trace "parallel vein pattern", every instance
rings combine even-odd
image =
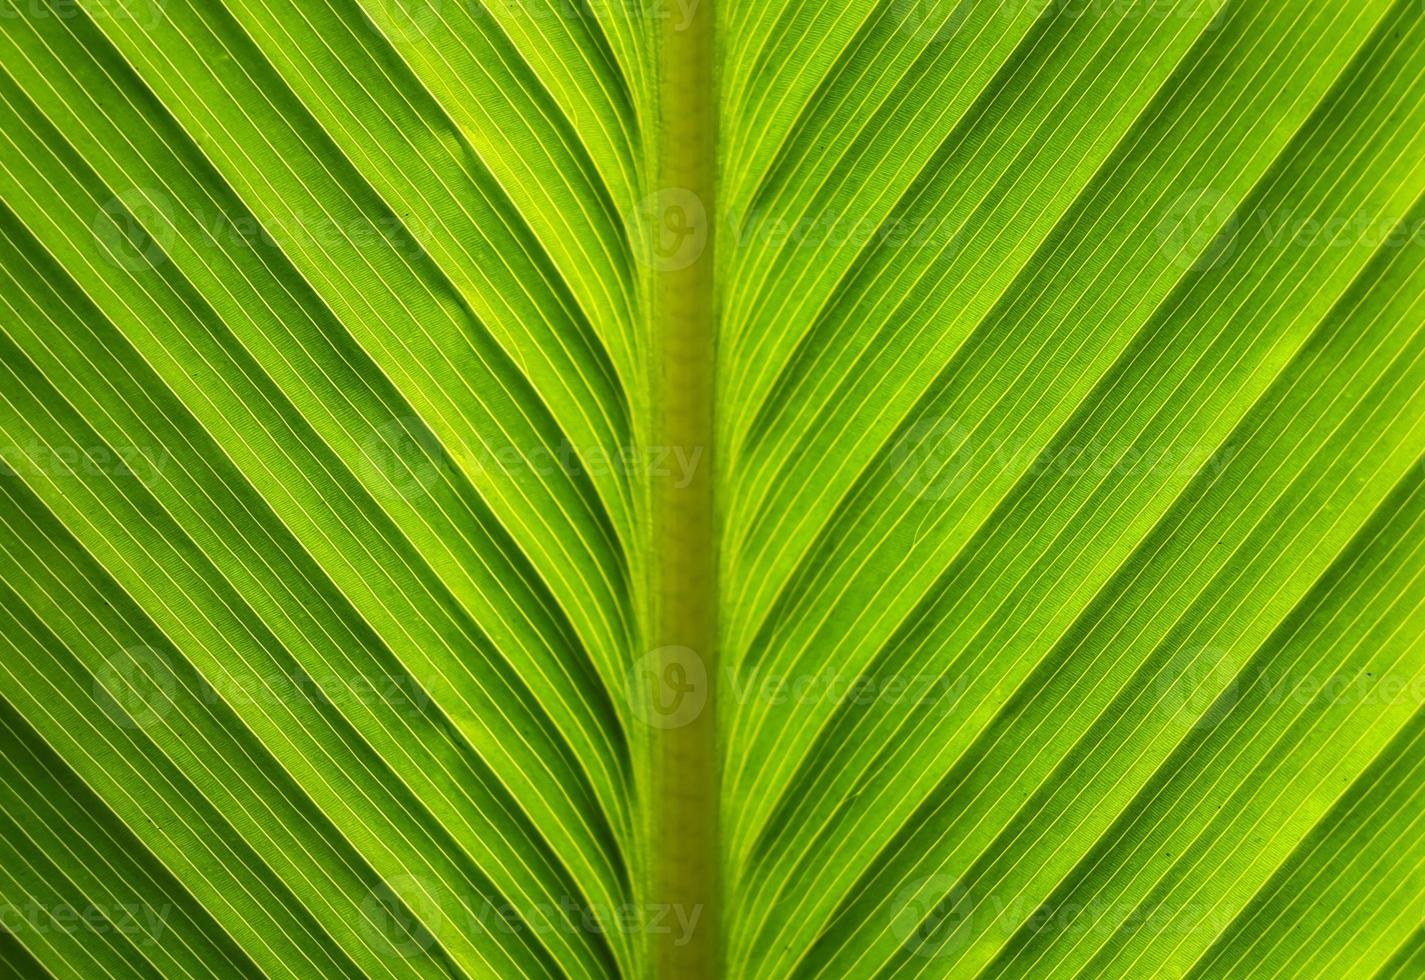
[[[1417,0],[931,0],[578,2],[562,0],[0,0],[0,803],[0,974],[21,977],[677,977],[854,977],[1418,977],[1425,972],[1425,76],[1425,26]]]
[[[1403,832],[1425,813],[1416,780],[1425,647],[1420,593],[1425,255],[1425,121],[1413,96],[1425,67],[1425,33],[1411,4],[1097,4],[863,3],[828,5],[731,3],[725,17],[723,200],[738,248],[723,253],[718,459],[723,460],[722,696],[730,976],[1366,976],[1401,969],[1422,926],[1421,850]],[[1373,898],[1320,896],[1322,864],[1375,870]]]
[[[643,191],[650,27],[640,19],[448,5],[175,3],[7,5],[0,34],[0,419],[6,462],[0,518],[1,712],[6,729],[4,896],[9,957],[27,957],[56,976],[609,976],[639,972],[643,940],[612,918],[642,898],[639,768],[624,672],[640,633],[645,491],[637,468],[617,465],[641,444],[648,402],[641,287],[626,220]],[[97,925],[67,929],[66,910],[90,910]]]

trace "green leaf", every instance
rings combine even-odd
[[[1416,0],[843,0],[322,0],[0,0],[0,943],[0,973],[30,977],[1414,977],[1425,971],[1425,277],[1425,23]]]

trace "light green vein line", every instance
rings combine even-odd
[[[1246,748],[1240,749],[1226,763],[1218,761],[1223,749],[1219,748],[1213,757],[1201,762],[1199,766],[1205,776],[1215,772],[1219,774],[1201,794],[1205,798],[1210,797],[1212,793],[1229,775],[1240,771],[1235,766],[1237,762],[1266,761],[1275,757],[1277,763],[1270,771],[1274,771],[1290,756],[1291,746],[1286,744],[1286,737],[1295,723],[1306,716],[1307,711],[1304,706],[1283,724],[1283,734],[1264,749],[1255,751],[1251,758],[1245,758]],[[1333,562],[1324,569],[1321,574],[1306,593],[1281,621],[1285,624],[1289,624],[1292,618],[1318,598],[1317,594],[1322,586],[1334,574],[1340,571],[1339,562]],[[1169,818],[1166,813],[1150,826],[1137,832],[1138,841],[1128,853],[1127,858],[1131,859],[1139,850],[1148,845],[1152,832]],[[1166,784],[1151,797],[1144,798],[1138,795],[1129,807],[1125,809],[1124,814],[1135,809],[1141,812],[1148,812],[1148,805],[1161,797],[1170,787]],[[1192,840],[1183,845],[1183,851],[1186,855],[1194,845],[1209,832],[1211,825],[1207,824]],[[1247,775],[1239,777],[1236,783],[1226,784],[1241,789],[1248,779],[1265,778],[1255,774],[1256,770],[1249,767]],[[1120,823],[1116,821],[1106,827],[1097,843],[1102,843],[1110,834],[1121,832]],[[1154,888],[1163,881],[1166,875],[1162,875],[1141,890],[1144,895],[1152,894]],[[1361,644],[1370,631],[1364,628],[1360,630],[1361,636],[1353,645],[1351,653],[1360,648]],[[1289,638],[1295,638],[1302,630],[1304,624],[1299,624],[1289,633]],[[1045,953],[1042,949],[1035,961],[1028,964],[1026,968],[1032,970]],[[1097,947],[1094,954],[1113,941],[1110,937]],[[1353,538],[1343,550],[1343,554],[1354,546],[1357,539]],[[1060,879],[1061,883],[1080,869],[1078,864],[1069,874]],[[1070,952],[1084,941],[1082,937],[1069,947]],[[1342,610],[1336,610],[1329,622],[1334,622],[1341,614]],[[1044,890],[1046,894],[1052,894],[1060,884],[1056,882],[1053,888]],[[1403,655],[1391,664],[1392,669],[1403,661]],[[1270,636],[1258,650],[1265,649],[1271,640]],[[1360,619],[1359,615],[1352,618],[1352,625],[1357,625]],[[1363,732],[1354,743],[1358,745],[1367,732]],[[1084,930],[1085,936],[1094,931],[1091,927]],[[1171,752],[1166,758],[1164,764],[1172,760]],[[1421,607],[1417,604],[1409,608],[1413,611]],[[1297,658],[1293,665],[1302,663],[1301,658]],[[1099,889],[1095,889],[1089,896],[1097,895]],[[1095,958],[1090,955],[1085,962],[1091,962]],[[1278,636],[1278,631],[1273,630],[1272,637]],[[1100,857],[1095,863],[1095,867],[1104,858]],[[1386,611],[1394,608],[1397,603],[1393,603]],[[1260,706],[1254,709],[1254,714],[1258,711],[1262,710]],[[1136,817],[1129,824],[1137,824]],[[1311,766],[1307,764],[1303,768],[1310,770]],[[1383,614],[1377,622],[1384,621]],[[1253,824],[1248,833],[1258,825]],[[1255,749],[1255,743],[1247,743]],[[1100,919],[1107,913],[1100,913]],[[1125,859],[1118,864],[1127,863]],[[1383,532],[1377,532],[1376,538]],[[1387,501],[1381,506],[1388,506]]]
[[[811,511],[808,509],[797,508],[793,510],[784,511],[779,518],[779,523],[787,518],[789,514],[805,514]],[[783,534],[784,535],[774,535],[768,538],[769,543],[778,540],[785,541],[790,540],[791,536]],[[1171,300],[1179,298],[1176,293],[1169,293],[1162,303],[1165,304]],[[859,454],[851,454],[845,458],[849,460],[853,460],[861,458]],[[1073,418],[1073,413],[1069,413],[1066,417],[1066,427]],[[1045,315],[1045,311],[1041,309],[1037,322],[1041,322]],[[1026,329],[1024,335],[1027,337],[1034,335],[1032,330]],[[787,587],[787,583],[778,587],[778,594]],[[805,652],[801,647],[797,647],[796,650],[800,653],[804,654]],[[1308,124],[1309,119],[1303,119],[1303,127]],[[1145,321],[1145,323],[1152,323],[1151,317]],[[1141,239],[1133,238],[1129,239],[1133,241],[1141,241]],[[849,583],[843,580],[843,588]],[[765,617],[767,614],[765,611],[762,615]],[[1126,181],[1124,187],[1129,186]],[[805,549],[802,554],[806,554]],[[752,635],[750,631],[747,635]],[[748,724],[753,724],[749,720]],[[1180,277],[1179,286],[1182,278]],[[804,516],[800,519],[805,520]],[[982,320],[981,326],[984,325]],[[1186,276],[1185,272],[1182,276]],[[1052,385],[1048,387],[1052,389]]]
[[[1070,831],[1069,831],[1067,837],[1056,837],[1056,839],[1073,839],[1074,831],[1081,829],[1077,827]],[[1126,644],[1122,644],[1125,650],[1131,648],[1131,642]],[[1112,638],[1110,638],[1110,642],[1117,640],[1117,636]],[[1125,654],[1120,654],[1120,660]],[[1107,704],[1110,704],[1114,702],[1104,702]],[[1039,857],[1036,853],[1036,859]],[[1030,853],[1027,850],[1026,853]],[[1317,478],[1320,479],[1320,477]],[[1099,716],[1102,717],[1102,715]]]
[[[266,291],[260,288],[248,278],[246,271],[240,269],[244,279],[262,303],[267,304],[266,308],[272,322],[278,324],[284,324],[284,320],[270,304]],[[351,367],[355,375],[361,379],[368,391],[377,397],[375,390],[371,385],[364,372],[360,371],[351,362],[348,353],[340,348],[336,348],[344,363]],[[610,817],[616,825],[623,825],[624,821],[623,807],[619,806],[617,800],[612,800],[605,796],[605,807],[610,811]],[[468,536],[463,530],[459,522],[455,521],[445,510],[444,505],[437,500],[437,507],[450,522],[450,526],[457,529],[467,541],[473,545]],[[453,484],[461,479],[460,475],[452,473],[449,469],[443,467],[441,471],[441,480],[448,484]],[[358,407],[341,387],[333,383],[333,387],[346,404],[354,410],[359,411]],[[277,277],[288,297],[297,302],[296,297],[292,295],[290,287],[274,270],[273,275]],[[427,529],[435,534],[435,530],[430,524],[425,515],[417,511],[416,515]],[[229,296],[233,300],[235,309],[240,310],[247,309],[232,293],[224,284]],[[213,247],[225,252],[227,251],[227,245],[216,238],[210,238]],[[605,786],[613,785],[613,776],[605,771],[603,780],[594,781]],[[525,607],[515,602],[506,589],[506,594],[518,612],[522,612]],[[369,549],[366,549],[364,538],[358,535],[357,542],[370,555]],[[267,257],[259,252],[259,256],[262,260],[265,267],[271,271]],[[335,446],[329,446],[334,458],[342,458]],[[302,306],[303,312],[308,314],[308,319],[314,327],[318,325],[311,319],[310,312],[306,307]],[[527,615],[523,615],[523,620],[532,629],[536,628]],[[346,492],[345,484],[340,480],[336,480],[336,485]],[[483,560],[483,555],[477,547],[473,552]],[[199,182],[199,186],[206,187],[199,179],[195,173],[193,178]],[[415,410],[407,403],[403,403],[413,414]],[[96,145],[102,146],[103,142],[96,137],[95,141]],[[209,199],[216,207],[218,202],[209,195]],[[219,282],[223,282],[222,278],[214,272],[214,276]],[[294,439],[301,438],[295,431],[291,433]],[[435,571],[433,566],[428,566],[430,572],[434,575]],[[464,600],[457,600],[463,608],[466,604]],[[347,498],[354,504],[356,503],[347,492]],[[287,333],[295,338],[295,334],[289,329]],[[411,547],[416,548],[415,542],[411,541]],[[379,563],[375,557],[371,556],[373,561]],[[591,741],[595,737],[591,732],[590,734]],[[486,565],[487,570],[491,570],[487,563]],[[326,472],[325,463],[322,469]],[[471,611],[471,619],[475,618]],[[284,454],[286,454],[285,446],[283,448]]]
[[[96,714],[92,709],[86,713],[82,705],[70,705],[75,708],[76,717],[84,720],[92,737],[87,741],[114,749],[114,754],[156,798],[200,799],[206,809],[215,814],[220,813],[220,808],[185,775],[186,786],[175,785],[167,774],[159,773],[169,792],[165,793],[151,782],[131,761],[131,757],[101,729],[88,720]],[[215,842],[226,852],[236,858],[231,841],[237,836],[229,822],[224,821],[224,827],[197,828],[182,820],[177,820],[186,830],[208,829],[209,835],[199,835],[208,854],[219,867],[230,867],[213,848],[211,842]],[[283,904],[277,886],[295,902],[300,902],[279,873],[266,861],[258,857],[258,867],[251,867],[245,862],[238,862],[261,882],[270,897]],[[13,660],[0,659],[0,667],[14,684],[21,679],[10,669],[10,663],[25,663],[33,667],[39,667],[13,638],[5,636],[4,641],[13,655]],[[71,703],[57,686],[51,683],[49,693],[54,700],[37,699],[37,710],[45,715],[54,727],[65,730],[65,726],[46,704],[53,703]],[[269,915],[269,920],[280,934],[298,949],[314,969],[318,969],[307,950],[307,945],[296,940],[288,931],[289,922],[275,915]],[[233,904],[231,898],[219,887],[212,890],[233,914],[231,918],[244,922],[248,921]],[[132,812],[146,812],[127,784],[121,781],[118,785],[132,807]],[[168,832],[164,824],[155,822],[153,832],[164,838],[177,853],[185,853]],[[103,762],[84,746],[84,740],[76,739],[75,746],[98,768],[103,768]],[[240,879],[237,885],[256,907],[266,910],[270,908],[259,900]],[[252,929],[253,933],[275,958],[276,952],[261,929]],[[212,879],[196,865],[192,867],[205,882],[211,883]],[[37,639],[26,629],[26,633],[38,649]],[[58,747],[50,744],[51,751],[63,756]],[[251,850],[251,844],[244,838],[241,843]],[[217,911],[210,908],[210,913],[217,917]],[[159,723],[167,727],[168,723],[162,719]],[[118,643],[118,638],[111,635],[111,639]],[[171,808],[170,812],[177,816],[177,811]]]
[[[1107,642],[1114,643],[1119,642],[1117,636],[1109,638],[1111,639]],[[1123,646],[1127,646],[1126,642]],[[1161,551],[1161,545],[1160,548]]]
[[[795,540],[796,535],[783,532],[779,533],[780,529],[788,519],[788,515],[802,515],[799,520],[804,523],[806,519],[805,515],[816,512],[814,508],[797,506],[786,507],[778,516],[777,521],[767,539],[769,543],[763,547],[762,551],[756,552],[759,556],[770,546],[770,542],[780,541],[785,542]],[[1042,325],[1050,314],[1050,309],[1047,303],[1036,307],[1037,315],[1033,321],[1012,332],[1016,334],[1021,334],[1026,338],[1031,338],[1037,335],[1032,327]],[[1155,102],[1181,93],[1182,79],[1174,79],[1175,84],[1173,89],[1166,88],[1166,84],[1155,95]],[[870,458],[875,447],[867,447],[867,449],[845,454],[843,459],[853,463],[857,461]],[[1075,304],[1074,311],[1078,310],[1078,305],[1083,302],[1084,297],[1091,295],[1094,289],[1099,283],[1099,275],[1088,286],[1084,288],[1080,294],[1075,296]],[[1133,243],[1136,259],[1136,252],[1141,249],[1144,242],[1148,240],[1145,236],[1134,234],[1127,237],[1124,241]],[[1116,200],[1130,189],[1140,185],[1130,180],[1124,180],[1119,190],[1115,191],[1114,200]],[[991,311],[986,313],[975,326],[974,331],[977,332],[986,329],[991,322],[991,315],[993,308],[992,306]],[[1113,148],[1115,152],[1138,134],[1130,129],[1125,135]],[[1140,115],[1140,120],[1149,118],[1156,106],[1149,104]],[[1071,209],[1066,214],[1070,215],[1071,219],[1075,226],[1082,216],[1082,212],[1076,212]],[[935,318],[942,311],[936,310],[926,315],[926,320],[931,323],[935,322]],[[752,625],[743,630],[739,630],[738,635],[755,635]],[[786,582],[775,587],[775,593],[780,594],[786,587]],[[1026,268],[1030,267],[1038,257],[1038,252],[1028,260]],[[1015,285],[1012,283],[1000,292],[1001,298]],[[772,484],[773,480],[754,481],[760,486]],[[1261,70],[1261,62],[1254,62],[1254,78],[1256,72]],[[762,560],[775,567],[778,561],[764,558]],[[1133,230],[1137,232],[1145,219],[1141,218]],[[1114,161],[1111,153],[1109,160],[1116,171],[1118,163]],[[1179,275],[1179,282],[1187,277],[1187,269]],[[1170,292],[1164,300],[1165,304],[1169,299],[1175,298],[1175,294]],[[1122,247],[1121,245],[1110,258],[1110,261],[1117,256]],[[1095,176],[1095,180],[1099,179],[1103,174],[1102,168]],[[920,305],[914,310],[910,312],[913,314],[920,314]],[[806,553],[804,548],[800,554],[803,559]],[[1303,119],[1303,127],[1310,120]],[[1141,194],[1135,196],[1135,201],[1141,198]],[[770,608],[770,602],[761,608]],[[757,565],[757,561],[752,561],[753,568]],[[1140,172],[1143,164],[1139,163],[1138,167]],[[927,300],[921,299],[920,304],[924,304]],[[1144,322],[1151,322],[1151,318],[1147,318]],[[1134,259],[1130,258],[1124,261],[1131,261]],[[894,313],[886,315],[890,318]],[[1216,180],[1216,174],[1212,179]],[[1161,199],[1161,195],[1156,199]]]
[[[456,476],[452,476],[454,475],[448,471],[443,466],[442,473],[442,479],[448,481],[456,479]],[[335,447],[331,447],[333,455],[339,459],[341,459],[341,455],[336,451]],[[276,316],[276,313],[271,311],[271,308],[269,308],[269,312],[271,312],[274,317],[275,322],[281,323],[282,320]],[[262,296],[262,291],[255,285],[249,281],[249,285],[254,285],[254,291],[259,293],[257,294]],[[453,527],[460,528],[459,523],[452,518],[451,522]],[[358,536],[358,542],[359,546],[365,548],[365,543],[363,543],[362,538]],[[465,609],[466,602],[462,600],[455,600]],[[443,509],[443,506],[440,506],[440,510],[442,510],[442,514],[448,518],[450,518],[449,514],[445,514],[445,509]],[[607,781],[611,781],[614,777],[606,773],[606,777]],[[252,356],[251,350],[244,349],[244,353],[247,353],[248,356]],[[299,439],[299,434],[295,432],[291,434],[295,439]],[[435,574],[435,568],[427,566],[429,569],[430,573]],[[475,615],[472,613],[470,613],[470,617],[472,617],[472,621],[475,620]],[[338,486],[342,486],[341,479],[335,482],[338,483]],[[217,276],[217,273],[215,273],[215,278],[218,278],[221,282],[221,276]],[[621,819],[614,816],[617,822],[621,822]],[[219,246],[220,249],[221,247],[216,241],[214,246]],[[375,556],[372,556],[372,561],[376,561]],[[241,310],[241,305],[238,305],[237,308]],[[284,454],[286,454],[285,446],[284,448]],[[529,621],[526,616],[526,622],[530,622]],[[426,523],[426,526],[429,527],[429,523]],[[178,397],[176,392],[174,397]],[[593,735],[590,735],[590,738],[593,738]],[[347,403],[351,403],[349,400],[349,398]],[[315,486],[311,488],[315,490]],[[480,552],[476,550],[476,554]],[[379,561],[375,564],[379,565]],[[513,668],[513,664],[509,666]],[[296,464],[294,461],[294,467]],[[299,466],[298,469],[302,469]],[[434,530],[431,527],[430,530]],[[294,410],[296,410],[295,407],[294,405]],[[305,470],[304,475],[305,477]],[[314,560],[315,562],[315,555]],[[231,295],[231,293],[228,294]],[[237,395],[237,393],[234,394]],[[325,469],[325,467],[322,468]],[[355,477],[352,478],[355,479]],[[466,539],[469,540],[469,538]],[[314,428],[315,430],[315,425]],[[411,546],[414,547],[416,546]],[[369,550],[368,553],[369,555]]]
[[[518,801],[520,797],[518,793],[513,790],[514,789],[507,784],[505,784],[504,789],[511,799],[511,800]],[[492,772],[492,775],[498,775],[499,771],[499,767],[491,760],[484,760],[486,764]],[[533,908],[541,908],[544,907],[533,898],[526,896],[525,901],[526,904]],[[417,800],[419,799],[415,794],[411,793],[407,784],[403,781],[398,784],[406,790],[408,795],[413,799]],[[224,580],[229,587],[233,595],[241,595],[240,591],[231,583],[227,581],[224,575]],[[136,542],[136,550],[142,553],[147,553],[148,550]],[[466,797],[476,806],[477,812],[481,809],[476,801],[466,793]],[[107,513],[109,509],[106,504],[105,505],[101,500],[100,505]],[[242,658],[242,655],[235,646],[233,650],[236,655]],[[257,622],[261,622],[254,614],[251,621]],[[477,750],[474,750],[478,756],[484,755]],[[173,518],[171,514],[167,515],[177,523],[176,518]],[[380,758],[380,755],[373,750],[373,754]],[[424,618],[425,613],[421,610],[420,615]],[[163,475],[163,479],[167,482],[167,477]],[[137,599],[134,599],[136,605],[139,604]],[[529,869],[526,865],[525,870],[533,872]],[[176,647],[181,645],[175,643]],[[258,526],[262,526],[260,521]],[[248,621],[246,620],[242,620],[240,617],[240,621]],[[447,680],[447,686],[449,686],[449,682]],[[521,859],[521,863],[523,864],[523,859]],[[566,872],[570,870],[567,867]],[[459,781],[455,781],[457,785]],[[156,529],[154,533],[157,533]],[[462,744],[468,744],[467,742]],[[433,867],[431,870],[433,872]]]
[[[900,737],[903,738],[903,735]],[[858,836],[859,836],[859,835],[858,834]]]
[[[514,534],[530,551],[540,553],[548,576],[562,585],[557,592],[587,615],[571,617],[586,638],[592,648],[599,649],[614,645],[612,638],[603,642],[588,639],[587,634],[588,629],[606,625],[600,618],[587,611],[587,593],[598,594],[605,590],[612,595],[617,593],[616,585],[606,574],[600,576],[601,582],[590,582],[582,576],[584,590],[572,588],[565,578],[564,569],[581,569],[580,563],[569,553],[566,539],[553,531],[546,520],[541,522],[560,554],[558,561],[549,556],[545,535],[532,534],[521,521],[515,519],[521,533]],[[324,267],[345,281],[342,286],[328,280],[329,285],[334,287],[347,298],[365,303],[366,315],[385,326],[386,335],[394,339],[396,343],[423,372],[437,391],[441,386],[426,364],[418,358],[405,339],[407,333],[390,324],[367,296],[369,290],[363,289],[361,283],[352,281],[346,266],[339,263],[328,262]],[[369,257],[366,261],[368,272],[386,288],[387,293],[416,327],[416,332],[432,342],[436,350],[440,349],[420,318],[415,313],[400,294],[371,266]],[[511,500],[494,481],[477,479],[477,473],[470,473],[470,478],[488,501],[491,496],[499,498],[502,505],[493,507],[496,513],[503,513],[505,522],[511,520]],[[292,132],[307,148],[349,203],[356,207],[356,199],[343,182],[332,172],[325,156],[319,153],[302,134],[292,127]],[[450,431],[467,430],[481,440],[481,449],[488,454],[493,454],[494,448],[483,441],[485,433],[478,427],[470,424],[463,411],[457,409],[462,418],[463,426],[452,426],[445,413],[437,409],[443,425]],[[247,153],[241,141],[233,137],[220,122],[229,144],[243,155],[250,166],[256,166]],[[246,67],[235,61],[250,84],[262,95],[274,112],[278,111],[256,80],[246,71]],[[181,69],[164,54],[167,69],[175,78],[186,81]],[[308,190],[308,182],[288,164],[287,177]],[[239,99],[232,103],[259,132],[263,132]],[[478,403],[480,399],[472,387],[468,371],[457,374]],[[391,356],[389,347],[383,339],[381,346],[387,363],[400,362],[400,358]],[[528,412],[522,401],[511,394],[511,404],[522,414]],[[518,441],[504,431],[497,416],[492,416],[498,429],[515,445]],[[417,277],[434,300],[430,284],[424,277]],[[569,519],[571,526],[578,526],[578,522],[560,508],[560,515]],[[482,363],[481,368],[494,376],[498,376],[489,365]],[[519,493],[518,497],[526,504],[530,503],[528,493]],[[264,134],[263,139],[274,153],[278,150]],[[269,184],[268,189],[275,199],[282,199]],[[609,622],[606,627],[612,632],[618,628]],[[294,212],[291,217],[300,223],[301,216]],[[201,104],[201,98],[193,91],[194,101]],[[204,146],[203,139],[193,139],[196,145]],[[597,548],[590,542],[589,552],[596,552]],[[411,389],[422,390],[419,384],[411,384]],[[323,207],[323,215],[330,218],[330,213]],[[322,248],[323,258],[330,258]],[[290,207],[293,202],[282,200]],[[225,43],[224,39],[216,38],[221,43]],[[478,349],[471,348],[478,355]],[[215,169],[222,170],[214,163]],[[600,571],[608,571],[601,566]]]

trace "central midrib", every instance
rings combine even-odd
[[[719,913],[718,773],[714,698],[716,666],[716,531],[712,471],[715,330],[716,322],[713,245],[717,129],[713,2],[701,0],[689,14],[660,18],[656,164],[657,188],[648,199],[656,234],[649,263],[653,343],[653,444],[662,454],[683,452],[680,458],[696,461],[690,478],[652,474],[651,613],[654,652],[646,660],[656,675],[650,694],[680,699],[648,708],[654,723],[651,749],[649,889],[651,901],[664,912],[675,911],[697,923],[690,933],[654,931],[647,937],[651,972],[659,980],[699,980],[719,973]]]

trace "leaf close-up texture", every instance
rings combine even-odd
[[[935,978],[1425,978],[1425,5],[1395,0],[0,0],[0,978],[630,978],[636,980]]]

